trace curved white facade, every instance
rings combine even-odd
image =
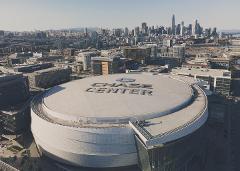
[[[173,113],[182,110],[186,107],[191,106],[194,100],[193,91],[186,83],[164,76],[142,75],[139,83],[138,81],[139,75],[133,74],[121,74],[119,75],[109,76],[112,81],[124,77],[133,78],[136,83],[149,85],[152,81],[153,83],[151,90],[153,95],[149,96],[142,96],[138,94],[123,94],[119,93],[109,94],[97,94],[90,92],[87,94],[84,86],[74,93],[79,93],[79,98],[83,98],[92,99],[88,103],[98,105],[97,101],[93,102],[94,96],[99,100],[102,96],[114,99],[103,103],[99,102],[101,105],[105,104],[105,106],[92,106],[93,109],[85,110],[77,109],[67,112],[62,107],[58,108],[59,102],[53,103],[53,99],[55,100],[60,97],[64,98],[69,92],[61,92],[62,89],[67,90],[83,83],[85,79],[75,82],[71,82],[62,86],[61,91],[55,91],[56,87],[51,90],[37,97],[33,100],[31,116],[32,120],[31,127],[34,138],[39,148],[44,154],[61,162],[72,165],[77,166],[101,168],[110,167],[117,167],[135,165],[138,163],[136,146],[134,136],[135,133],[129,121],[135,120],[161,118],[168,117]],[[165,88],[163,93],[156,87],[161,85],[161,81],[167,81],[171,82],[170,89]],[[206,105],[197,110],[202,112],[203,116],[195,119],[202,119],[201,125],[206,121]],[[127,108],[120,103],[118,109],[112,102],[116,103],[119,98],[123,105],[130,104]],[[158,113],[157,106],[162,101],[165,105],[164,111],[160,108]],[[162,97],[167,90],[170,96],[171,102],[167,103],[167,97]],[[76,101],[72,102],[66,99],[65,103],[71,106],[77,105]],[[89,112],[92,117],[87,120],[79,120],[82,116],[87,117]],[[124,107],[122,111],[127,112],[116,116],[113,111],[119,112]],[[145,104],[145,102],[153,103],[145,106],[136,106],[135,103],[140,104]],[[101,82],[101,77],[97,77],[97,83]],[[178,93],[179,85],[183,91]],[[178,96],[174,102],[174,93]],[[146,90],[140,86],[141,92]],[[103,81],[106,81],[106,77],[102,77]],[[145,112],[148,105],[149,112]],[[92,111],[100,111],[98,116],[98,112],[94,113]],[[81,102],[86,103],[86,101],[80,100]],[[92,77],[92,82],[96,81]],[[153,82],[159,78],[158,82]],[[112,104],[115,108],[110,108]],[[172,109],[171,104],[175,105]],[[74,118],[78,118],[75,122]],[[171,121],[173,125],[174,128],[174,122]],[[137,87],[134,92],[137,92]],[[134,100],[139,100],[134,103]],[[187,134],[192,133],[187,131]],[[155,89],[159,91],[154,92]],[[176,117],[175,120],[180,119]],[[171,86],[173,89],[171,92]],[[87,96],[92,96],[91,98]]]
[[[127,127],[125,128],[102,128],[98,129],[86,128],[72,128],[47,122],[41,118],[32,111],[32,131],[34,135],[34,138],[39,147],[44,150],[48,156],[53,157],[62,162],[78,166],[93,167],[115,167],[133,165],[137,164],[137,157],[135,143],[132,129]]]

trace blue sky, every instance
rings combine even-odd
[[[143,21],[148,23],[148,25],[158,25],[171,26],[171,15],[175,13],[177,24],[184,20],[186,24],[192,23],[197,18],[204,27],[212,27],[216,26],[220,29],[240,29],[240,14],[239,10],[240,4],[240,0],[0,0],[0,30],[37,30],[79,27],[105,27],[109,28],[124,27],[126,26],[132,28],[137,25],[140,25]]]

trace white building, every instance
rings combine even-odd
[[[197,68],[193,68],[181,67],[183,68],[178,68],[172,69],[172,74],[181,75],[192,77],[195,79],[203,80],[208,82],[210,85],[212,91],[216,93],[219,93],[225,95],[230,95],[231,87],[231,71],[220,69],[215,69]]]
[[[155,147],[177,141],[190,134],[193,134],[204,125],[208,117],[207,104],[207,100],[204,92],[196,85],[192,85],[167,75],[135,74],[117,74],[113,75],[92,77],[67,83],[53,88],[40,95],[33,100],[31,117],[32,121],[31,127],[34,138],[39,149],[47,156],[61,162],[76,166],[92,167],[99,168],[117,167],[135,165],[139,164],[138,159],[141,155],[140,151],[135,139],[136,137],[143,145],[146,150],[150,148]],[[181,156],[189,164],[189,158],[193,156],[193,151],[184,150],[190,154]]]
[[[83,70],[89,70],[91,67],[91,58],[94,57],[99,56],[100,54],[99,52],[95,51],[90,51],[86,52],[81,52],[77,54],[79,55],[75,56],[76,61],[78,62],[82,62],[83,64]]]

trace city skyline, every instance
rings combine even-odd
[[[61,170],[78,171],[120,170],[129,171],[232,171],[240,170],[240,123],[240,51],[240,21],[238,23],[240,0],[144,0],[0,0],[0,171],[57,171]]]
[[[144,22],[148,23],[149,26],[162,26],[172,27],[171,18],[174,13],[175,15],[176,24],[181,23],[183,20],[185,24],[193,24],[196,19],[205,27],[216,27],[220,29],[240,29],[240,24],[231,19],[239,15],[237,8],[240,4],[237,0],[231,0],[227,1],[223,0],[216,0],[208,1],[204,0],[200,3],[196,3],[197,1],[184,0],[180,2],[176,0],[166,1],[162,1],[152,0],[147,2],[145,1],[133,0],[129,2],[125,0],[121,1],[116,1],[104,0],[104,4],[96,0],[91,0],[87,1],[81,0],[71,0],[67,1],[61,0],[57,1],[53,0],[50,2],[46,0],[40,1],[32,0],[34,1],[24,0],[20,2],[16,0],[11,0],[7,1],[2,1],[0,8],[0,30],[19,31],[48,30],[46,29],[65,29],[83,27],[123,28],[126,27],[133,28]]]

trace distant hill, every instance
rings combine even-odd
[[[57,29],[53,29],[51,30],[60,31],[67,31],[71,30],[69,31],[83,32],[85,31],[85,27],[78,27],[74,28],[67,28]],[[87,27],[87,30],[90,32],[96,31],[100,28],[94,27]],[[44,30],[47,31],[51,31],[49,30]]]
[[[85,31],[85,28],[80,28],[82,27],[78,28],[71,28],[66,30],[76,31],[83,32]],[[96,31],[100,28],[94,27],[87,27],[87,30],[91,32],[92,31]]]

